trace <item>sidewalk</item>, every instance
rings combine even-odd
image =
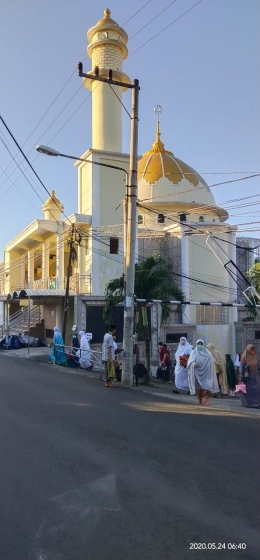
[[[200,412],[213,410],[224,411],[241,415],[252,415],[260,418],[260,409],[246,408],[241,405],[239,396],[221,398],[219,394],[217,398],[211,398],[209,407],[196,405],[196,397],[185,394],[176,394],[171,391],[175,388],[175,384],[159,383],[155,381],[156,378],[152,376],[150,379],[150,385],[148,386],[140,382],[138,387],[132,387],[131,390],[152,395],[163,398],[180,405],[191,405],[191,411],[196,406]],[[28,355],[28,348],[24,348],[15,350],[4,350],[0,351],[0,355],[19,358],[24,358],[39,362],[46,363],[49,367],[64,371],[70,374],[78,375],[104,382],[105,380],[105,372],[94,369],[90,371],[62,366],[50,364],[50,360],[49,356],[50,352],[50,347],[37,347],[35,348],[30,348],[30,352]]]
[[[249,415],[254,415],[260,417],[260,409],[252,408],[248,408],[241,406],[240,398],[239,396],[231,397],[227,396],[223,398],[219,395],[215,398],[210,398],[210,406],[201,405],[201,406],[196,405],[197,397],[185,394],[176,394],[171,391],[176,388],[174,384],[160,383],[155,382],[155,377],[151,377],[150,386],[141,385],[134,390],[140,389],[143,392],[164,398],[179,403],[194,405],[200,410],[204,409],[208,411],[215,410],[223,411]]]
[[[26,346],[26,348],[15,349],[5,350],[6,349],[0,350],[0,355],[10,357],[14,357],[32,359],[37,361],[46,362],[50,361],[49,359],[49,355],[51,351],[51,347],[30,347],[29,350]]]

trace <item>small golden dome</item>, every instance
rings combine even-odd
[[[45,208],[52,206],[52,207],[54,206],[58,207],[57,206],[62,210],[63,206],[59,199],[55,196],[55,192],[53,189],[50,194],[52,195],[46,200],[46,201],[44,205]]]
[[[111,12],[107,7],[104,11],[104,17],[98,21],[95,26],[94,26],[88,30],[87,35],[88,42],[91,43],[93,38],[96,34],[100,32],[100,33],[112,31],[112,33],[116,33],[116,37],[117,38],[113,37],[114,40],[118,40],[119,36],[124,45],[128,42],[128,36],[126,32],[123,28],[119,26],[117,22],[111,18]],[[97,40],[95,39],[94,43]],[[91,46],[90,44],[88,48]]]
[[[108,23],[116,26],[119,27],[117,23],[110,17],[111,13],[111,12],[107,7],[104,11],[104,17],[98,21],[96,25],[101,25],[106,24]]]

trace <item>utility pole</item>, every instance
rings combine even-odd
[[[131,124],[130,152],[129,173],[129,185],[126,196],[126,217],[127,221],[126,230],[125,272],[124,324],[123,335],[123,346],[124,350],[123,357],[122,384],[128,386],[132,386],[133,380],[133,343],[134,321],[134,297],[135,275],[136,243],[136,225],[137,219],[136,212],[137,190],[137,165],[138,143],[138,109],[139,87],[139,80],[133,80],[132,99]]]
[[[69,231],[69,240],[68,238],[69,253],[68,266],[67,268],[66,285],[64,303],[63,325],[62,332],[62,336],[65,344],[67,320],[69,305],[69,290],[70,276],[71,264],[74,258],[75,252],[74,245],[76,241],[80,246],[81,238],[76,229],[73,223]]]
[[[131,84],[118,81],[113,79],[113,71],[109,69],[107,78],[99,75],[99,68],[96,66],[94,70],[94,74],[89,74],[83,73],[83,67],[82,62],[78,62],[78,76],[88,79],[104,82],[108,84],[125,88],[132,89],[131,133],[130,144],[129,185],[126,185],[125,210],[125,217],[126,221],[125,228],[125,236],[126,245],[124,249],[125,259],[124,313],[123,344],[124,350],[123,355],[122,384],[128,386],[132,386],[133,374],[133,342],[134,320],[134,299],[136,244],[136,220],[137,180],[137,162],[138,140],[138,113],[139,89],[139,82],[137,79]]]

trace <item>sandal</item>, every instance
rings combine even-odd
[[[210,403],[208,399],[205,399],[204,402],[205,405],[210,405]]]

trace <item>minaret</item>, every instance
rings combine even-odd
[[[84,79],[84,84],[86,88],[92,91],[92,148],[97,150],[117,152],[122,152],[122,106],[120,102],[123,93],[127,89],[92,80]],[[113,70],[113,78],[118,81],[126,83],[130,83],[130,78],[122,72],[122,66],[123,60],[127,58],[128,52],[126,44],[128,41],[128,34],[110,17],[111,11],[107,8],[104,12],[104,17],[93,27],[88,31],[87,36],[89,44],[87,50],[88,55],[92,60],[92,71],[89,73],[93,74],[95,67],[99,67],[99,75],[107,78],[109,69]]]

